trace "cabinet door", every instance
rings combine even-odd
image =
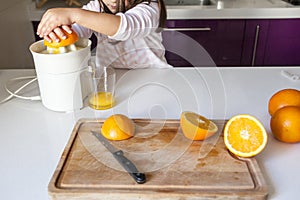
[[[244,36],[245,24],[245,20],[219,20],[218,23],[218,30],[216,39],[214,42],[216,43],[217,53],[216,57],[214,59],[218,66],[240,66],[241,64],[241,60],[243,44]]]
[[[266,46],[266,50],[265,54],[264,65],[275,66],[300,66],[300,19],[283,19],[281,20],[277,19],[275,20],[270,20],[269,28],[269,32]]]
[[[167,29],[163,33],[163,43],[166,49],[166,56],[167,60],[171,65],[176,66],[198,66],[215,65],[211,57],[216,57],[216,44],[214,41],[217,35],[217,21],[205,20],[168,20],[167,23]]]
[[[264,63],[265,50],[269,25],[269,20],[246,20],[245,32],[242,57],[241,65],[246,66],[256,66],[254,65],[262,66]]]
[[[163,32],[163,42],[167,50],[166,55],[167,60],[171,65],[176,66],[233,66],[240,65],[244,26],[244,20],[168,20],[167,25],[168,29]]]

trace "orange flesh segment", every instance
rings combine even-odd
[[[189,121],[196,126],[202,129],[209,130],[214,129],[214,125],[210,123],[210,121],[206,119],[205,118],[200,116],[193,113],[187,113],[186,116],[187,120]]]
[[[260,153],[265,147],[267,143],[268,136],[264,127],[259,120],[252,116],[245,114],[237,115],[231,118],[226,124],[224,131],[224,141],[226,146],[230,152],[238,156],[243,157],[252,157]]]
[[[252,152],[258,149],[263,143],[264,138],[263,135],[261,128],[252,120],[246,118],[242,118],[242,119],[235,121],[232,122],[228,130],[230,133],[228,136],[228,140],[232,147],[238,151],[245,152]]]

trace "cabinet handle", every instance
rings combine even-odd
[[[164,28],[164,31],[211,31],[211,28],[207,27],[203,27],[205,28]]]
[[[258,41],[260,29],[260,27],[258,24],[256,27],[256,31],[254,44],[252,58],[251,65],[254,66],[255,64],[256,56]]]

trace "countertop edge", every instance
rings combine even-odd
[[[190,6],[183,7],[185,6],[167,6],[167,19],[217,19],[291,19],[300,18],[300,7],[292,7],[260,8],[223,8],[225,9],[209,8],[205,9],[201,8],[192,8],[192,10]],[[46,10],[41,9],[37,9],[33,1],[27,8],[29,20],[32,21],[39,21]]]
[[[216,9],[201,9],[203,10],[197,9],[168,9],[167,12],[167,19],[285,19],[300,18],[300,7],[294,7],[290,8],[238,8]]]

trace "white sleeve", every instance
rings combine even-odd
[[[108,37],[116,40],[123,40],[121,41],[127,40],[132,38],[143,37],[154,31],[158,28],[159,22],[160,11],[157,3],[145,4],[147,3],[141,3],[134,7],[124,13],[117,13],[116,15],[120,16],[121,18],[121,22],[118,30],[116,34],[112,36]]]
[[[88,38],[92,35],[93,31],[92,30],[79,25],[75,23],[75,24],[72,25],[72,29],[80,36],[78,37],[84,37]],[[94,0],[92,1],[91,1],[87,4],[82,7],[82,9],[93,11],[100,12],[100,5],[98,0]]]

